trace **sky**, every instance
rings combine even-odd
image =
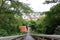
[[[42,4],[46,1],[44,0],[21,0],[19,1],[25,3],[30,4],[29,7],[31,7],[32,10],[36,12],[42,12],[49,11],[52,6],[56,4],[52,3],[48,4]]]

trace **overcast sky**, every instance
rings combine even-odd
[[[48,11],[54,4],[55,3],[50,4],[52,3],[48,4],[42,4],[46,1],[44,0],[20,0],[20,2],[26,3],[30,4],[30,7],[36,12],[41,12]]]

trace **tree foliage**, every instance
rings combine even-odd
[[[24,22],[22,18],[22,13],[28,13],[33,11],[25,4],[18,1],[12,1],[14,2],[9,1],[5,1],[3,5],[0,6],[0,11],[1,9],[0,14],[0,30],[1,28],[0,32],[0,36],[4,36],[13,35],[20,34],[19,25],[20,27],[23,23]],[[11,4],[7,3],[10,2],[11,2]]]
[[[60,25],[60,4],[58,4],[54,6],[49,10],[51,11],[46,12],[46,25],[47,27],[46,34],[54,34],[55,30],[57,27],[58,26]]]
[[[36,21],[31,20],[29,24],[31,28],[32,32],[32,33],[43,34],[45,33],[46,28],[44,24],[45,17],[42,17]]]

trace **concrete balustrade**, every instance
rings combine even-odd
[[[25,36],[23,35],[18,35],[16,36],[10,36],[4,37],[0,37],[0,40],[13,40],[17,38],[21,39],[19,38]]]
[[[39,35],[37,34],[33,35],[35,34],[32,35],[34,39],[35,38],[37,40],[60,40],[60,35],[45,35],[41,34]]]
[[[32,34],[31,36],[36,40],[60,40],[60,35],[47,35],[39,34],[41,35],[37,34]],[[25,36],[26,35],[19,35],[15,36],[11,36],[5,37],[0,37],[0,40],[24,40]]]

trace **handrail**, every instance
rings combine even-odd
[[[25,36],[23,35],[15,35],[17,36],[12,36],[0,37],[0,40],[10,40],[20,37]]]
[[[40,34],[32,34],[31,36],[34,38],[38,40],[60,40],[60,35],[52,35]],[[0,37],[0,40],[17,40],[15,39],[19,40],[20,38],[20,40],[24,39],[25,35],[19,35],[15,36],[10,36],[4,37]]]
[[[39,34],[40,35],[36,34],[33,34],[31,35],[37,38],[46,39],[56,40],[60,40],[60,35],[51,35]]]

